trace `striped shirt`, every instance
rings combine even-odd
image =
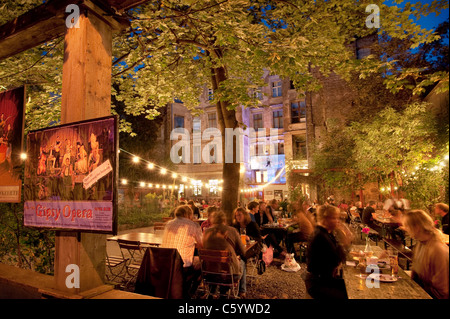
[[[189,219],[181,217],[177,217],[166,224],[163,235],[162,243],[161,247],[166,248],[176,248],[178,251],[184,263],[184,267],[188,267],[192,266],[195,247],[196,243],[202,244],[202,232],[200,226],[196,223]]]

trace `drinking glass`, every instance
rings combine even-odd
[[[398,275],[398,255],[398,251],[390,249],[389,251],[388,249],[389,255],[389,260],[391,268],[391,274],[393,277],[397,277]]]

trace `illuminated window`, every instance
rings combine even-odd
[[[264,171],[256,171],[255,174],[256,179],[256,183],[266,183],[268,180],[268,173],[265,169]]]
[[[216,179],[214,180],[209,180],[209,191],[210,195],[217,196],[218,194],[219,181]]]
[[[202,193],[202,185],[201,180],[194,180],[192,184],[193,184],[193,190],[194,196],[200,196]]]

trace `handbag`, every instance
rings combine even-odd
[[[270,264],[273,260],[273,248],[274,247],[270,246],[263,252],[263,258],[262,258],[266,265],[270,265]]]

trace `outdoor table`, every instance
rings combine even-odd
[[[386,237],[387,233],[389,228],[392,227],[400,226],[401,224],[397,221],[390,217],[383,217],[382,215],[378,214],[374,214],[373,217],[376,223],[378,223],[382,228],[382,232],[381,236],[384,237]]]
[[[411,279],[409,275],[399,267],[398,276],[398,280],[393,282],[385,282],[379,281],[376,282],[372,279],[366,280],[370,283],[367,285],[365,276],[361,276],[359,268],[348,264],[343,267],[343,276],[346,286],[347,292],[349,299],[432,299],[432,297],[427,294],[423,288],[418,285],[415,281]],[[378,257],[383,250],[377,246],[373,246],[374,255]],[[364,250],[364,246],[360,245],[354,245],[351,249],[357,251]],[[387,268],[385,269],[379,269],[381,274],[391,274],[391,268]],[[377,283],[379,283],[379,287],[376,286]]]
[[[274,233],[275,237],[284,242],[286,242],[286,240],[288,233],[288,228],[296,223],[296,222],[291,219],[280,219],[279,218],[278,223],[269,224],[265,224],[261,225],[261,233],[264,234],[270,233]]]
[[[141,244],[153,246],[160,246],[162,243],[162,234],[156,233],[137,232],[135,233],[129,233],[115,236],[107,238],[108,241],[118,241],[119,239],[126,240],[135,241],[139,241]]]

